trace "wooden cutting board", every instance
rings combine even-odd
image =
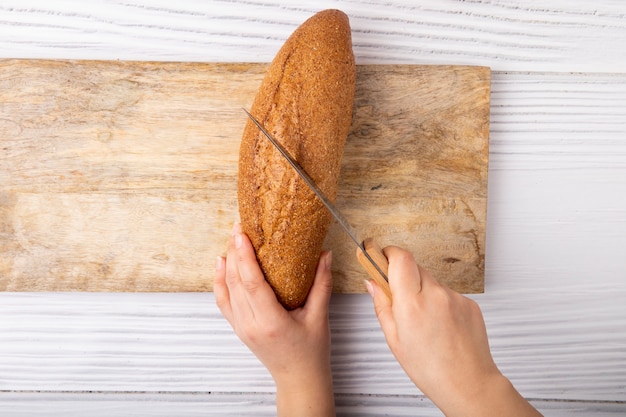
[[[236,190],[238,148],[246,117],[241,108],[250,106],[268,65],[262,64],[234,64],[85,61],[0,60],[0,289],[7,291],[211,291],[216,256],[224,253],[232,224],[238,217]],[[490,70],[484,67],[391,65],[359,65],[352,131],[345,149],[337,205],[365,236],[373,236],[383,245],[395,244],[412,250],[418,262],[431,270],[438,279],[460,292],[483,292],[487,195]],[[347,293],[364,292],[364,272],[355,259],[355,248],[336,223],[332,225],[325,246],[334,251],[334,291]]]

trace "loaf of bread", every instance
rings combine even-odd
[[[343,149],[351,124],[356,78],[356,72],[348,17],[339,10],[325,10],[314,15],[305,22],[289,37],[270,65],[251,108],[251,113],[292,155],[332,200],[336,198]],[[288,309],[295,309],[303,304],[313,282],[318,261],[331,219],[330,214],[304,182],[252,122],[248,121],[244,131],[240,149],[238,181],[238,199],[242,229],[250,237],[260,265],[278,300]]]

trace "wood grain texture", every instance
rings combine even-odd
[[[240,107],[249,107],[266,67],[262,64],[209,64],[8,60],[0,63],[1,147],[0,173],[5,179],[0,187],[3,232],[0,236],[0,288],[13,291],[203,291],[212,289],[212,261],[225,250],[225,242],[237,214],[236,195],[237,157],[245,116]],[[478,66],[359,66],[353,125],[345,148],[337,204],[363,232],[385,244],[397,244],[420,254],[420,262],[434,272],[435,276],[458,291],[473,293],[483,290],[486,222],[490,70]],[[335,292],[363,292],[365,274],[355,258],[353,244],[335,223],[324,245],[334,252]]]

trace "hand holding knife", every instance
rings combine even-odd
[[[294,169],[320,200],[333,216],[351,239],[357,246],[357,250],[356,255],[359,262],[365,269],[370,276],[374,280],[387,296],[391,299],[391,293],[388,281],[388,261],[379,245],[371,238],[363,240],[359,239],[356,231],[336,207],[333,202],[329,199],[310,176],[279,142],[273,138],[267,130],[245,109],[243,109],[248,116],[290,164]]]

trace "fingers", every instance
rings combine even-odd
[[[213,289],[217,306],[228,321],[232,323],[232,309],[230,303],[230,296],[225,278],[226,276],[226,259],[219,255],[216,260],[215,271],[215,275]]]
[[[366,286],[369,293],[373,297],[374,310],[387,340],[396,340],[396,325],[392,309],[392,302],[389,298],[374,280],[366,280]]]
[[[402,321],[407,319],[407,307],[411,306],[425,289],[432,285],[432,278],[428,272],[417,265],[413,256],[410,252],[397,247],[386,247],[383,251],[389,262],[388,275],[393,301],[389,299],[375,282],[367,281],[368,292],[372,295],[376,314],[390,346],[394,345],[397,338],[397,327]]]
[[[217,304],[225,317],[236,330],[247,323],[249,325],[258,320],[275,320],[279,314],[285,314],[284,308],[279,304],[273,291],[267,282],[257,260],[253,246],[246,234],[242,232],[241,227],[238,223],[233,226],[232,235],[228,244],[226,260],[219,256],[216,265],[216,275],[214,283],[214,290]]]
[[[407,251],[397,247],[390,246],[382,249],[389,262],[389,269],[388,271],[390,288],[394,299],[397,297],[404,298],[408,297],[413,298],[422,291],[422,279],[421,272],[412,254]]]
[[[238,229],[235,235],[235,254],[236,262],[243,290],[247,301],[250,306],[252,314],[256,316],[261,315],[267,318],[272,318],[272,314],[281,314],[284,310],[277,300],[275,294],[265,279],[264,275],[258,263],[252,244],[247,236]]]
[[[328,307],[332,291],[332,276],[331,272],[332,258],[332,252],[323,252],[320,256],[315,277],[314,282],[307,297],[304,309],[316,314],[326,315],[328,311]]]
[[[243,320],[251,320],[254,316],[250,306],[239,268],[238,255],[238,248],[243,242],[240,225],[236,223],[233,228],[231,237],[228,244],[227,250],[226,263],[225,280],[229,295],[230,303],[232,311],[237,313],[237,317]]]

